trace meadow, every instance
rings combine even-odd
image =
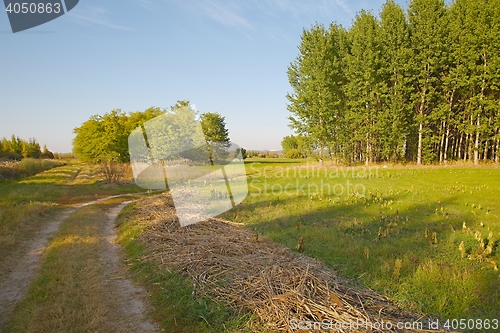
[[[274,159],[251,159],[246,162],[248,177],[249,193],[245,201],[234,209],[223,214],[224,218],[241,223],[285,246],[321,260],[337,271],[339,275],[350,278],[353,285],[365,286],[387,296],[404,309],[445,319],[462,318],[497,318],[500,313],[500,274],[498,270],[500,234],[500,169],[496,167],[386,167],[382,166],[362,167],[342,167],[310,162]]]

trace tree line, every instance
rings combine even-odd
[[[225,147],[230,145],[229,134],[225,122],[225,118],[218,113],[204,113],[200,115],[191,106],[189,101],[179,100],[176,104],[168,108],[151,107],[146,110],[126,113],[117,108],[103,115],[95,115],[78,127],[74,129],[75,137],[73,141],[73,154],[80,160],[85,162],[98,163],[110,160],[123,163],[130,162],[129,147],[129,136],[133,130],[156,117],[163,115],[173,116],[178,121],[190,121],[199,120],[203,129],[207,145],[217,143]],[[166,146],[156,147],[156,149],[164,150],[172,145],[182,147],[184,141],[192,137],[187,126],[176,126],[180,125],[173,122],[169,124],[160,124],[165,136],[164,142]],[[213,144],[212,147],[220,147]]]
[[[0,158],[3,158],[13,160],[20,160],[23,158],[44,158],[53,159],[54,155],[51,151],[50,152],[45,144],[42,150],[40,145],[35,138],[31,138],[27,141],[20,138],[18,136],[12,135],[10,139],[4,137],[0,142]]]
[[[288,66],[288,79],[293,91],[287,95],[290,125],[301,137],[295,144],[307,142],[310,149],[316,150],[321,158],[329,157],[339,162],[364,163],[387,161],[413,161],[418,164],[456,160],[472,161],[477,165],[480,160],[500,162],[500,0],[456,0],[449,6],[442,0],[410,0],[406,11],[392,0],[388,0],[381,9],[378,18],[366,10],[358,13],[349,29],[333,23],[327,28],[318,23],[302,33],[298,57]]]

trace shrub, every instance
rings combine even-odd
[[[3,159],[16,161],[20,161],[22,159],[22,155],[14,152],[7,152],[0,155],[2,158]]]
[[[72,160],[77,158],[71,153],[54,153],[54,158],[60,160]]]
[[[0,165],[0,180],[5,179],[12,179],[21,177],[23,173],[17,167],[8,165]]]
[[[122,163],[119,163],[109,157],[108,159],[103,159],[99,164],[98,170],[99,174],[104,181],[109,184],[118,182],[122,180],[127,172],[126,164]]]
[[[17,167],[24,175],[28,176],[32,176],[39,173],[53,168],[65,164],[60,162],[51,160],[43,160],[27,158],[22,160],[17,166]]]
[[[302,158],[304,157],[298,149],[288,149],[285,154],[286,157],[289,158],[294,159],[298,158]]]

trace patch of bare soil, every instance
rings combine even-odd
[[[107,287],[108,297],[113,315],[112,321],[116,323],[115,332],[142,332],[146,333],[159,331],[158,327],[147,317],[146,292],[144,289],[133,284],[126,274],[126,270],[122,267],[121,262],[123,255],[120,248],[116,243],[117,235],[114,228],[114,222],[119,213],[127,203],[122,204],[110,210],[108,214],[104,232],[105,246],[106,250],[102,253],[103,265]]]
[[[422,330],[398,328],[398,323],[424,322],[429,319],[402,310],[392,304],[387,298],[367,289],[349,287],[348,281],[337,276],[335,272],[320,262],[272,242],[237,224],[219,219],[213,219],[181,228],[176,218],[171,198],[167,194],[154,197],[142,199],[137,204],[135,213],[148,225],[147,230],[141,237],[148,249],[144,258],[168,269],[177,269],[189,276],[193,281],[196,293],[223,301],[238,311],[253,311],[272,332],[427,332],[425,323]],[[320,327],[322,321],[327,323]]]

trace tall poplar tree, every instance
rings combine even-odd
[[[410,29],[403,9],[392,0],[388,0],[383,6],[380,15],[381,20],[379,33],[382,46],[382,62],[381,73],[384,84],[385,113],[387,114],[386,143],[382,152],[382,157],[387,160],[399,161],[412,157],[415,151],[410,149],[415,145],[415,130],[412,126],[414,119],[411,106],[412,83],[410,63],[411,59],[410,36]]]
[[[323,152],[330,147],[335,130],[337,119],[339,119],[338,112],[343,100],[341,89],[342,77],[340,69],[339,54],[340,47],[336,38],[342,29],[333,25],[329,31],[323,25],[317,24],[308,31],[303,31],[299,48],[299,55],[288,69],[288,80],[294,91],[286,96],[289,102],[287,108],[293,115],[289,117],[292,126],[298,133],[306,135],[314,140],[319,150],[320,158],[323,158]]]
[[[366,164],[380,159],[381,137],[385,126],[386,118],[382,111],[382,99],[383,84],[380,70],[381,64],[381,55],[382,47],[378,36],[379,24],[375,17],[370,12],[362,11],[356,18],[349,32],[349,39],[351,43],[350,53],[347,57],[346,77],[348,82],[345,88],[349,109],[347,117],[352,127],[356,146],[355,150],[357,154],[363,156]]]
[[[411,41],[412,51],[411,63],[413,67],[412,73],[415,80],[414,104],[418,129],[417,158],[417,164],[421,164],[424,156],[426,160],[433,160],[432,141],[432,131],[434,125],[430,116],[436,106],[438,97],[440,93],[440,77],[443,67],[443,58],[446,57],[447,48],[446,41],[446,9],[444,0],[410,0],[408,13],[411,30]]]
[[[473,161],[477,164],[482,160],[500,161],[500,32],[500,0],[455,0],[448,7],[443,0],[410,0],[406,16],[403,9],[392,0],[387,0],[381,10],[379,19],[367,11],[361,11],[356,17],[351,28],[347,31],[333,24],[328,31],[318,24],[303,32],[299,56],[289,67],[288,74],[293,93],[288,94],[291,125],[297,132],[315,144],[316,151],[321,157],[326,145],[330,153],[350,163],[405,160],[419,163],[446,162],[453,160]]]

